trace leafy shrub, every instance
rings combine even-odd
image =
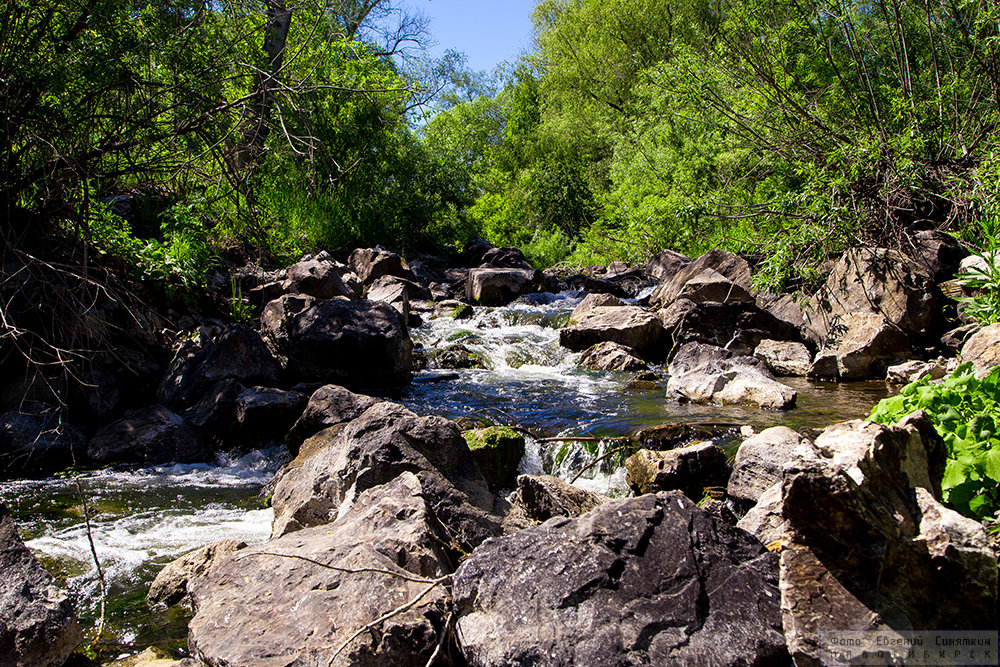
[[[956,280],[965,287],[972,289],[974,296],[959,298],[961,312],[984,325],[1000,321],[1000,242],[997,238],[1000,228],[997,219],[991,217],[978,222],[980,238],[976,241],[982,246],[979,251],[974,253],[980,260],[977,265],[957,275]]]
[[[966,516],[981,519],[994,518],[1000,509],[1000,402],[1000,367],[995,368],[983,379],[976,379],[971,363],[961,365],[950,377],[938,382],[923,379],[905,386],[897,396],[882,400],[872,411],[870,419],[880,424],[894,424],[916,410],[924,410],[947,446],[948,456],[942,484],[942,493],[945,504]]]

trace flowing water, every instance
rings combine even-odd
[[[723,422],[760,429],[783,424],[797,429],[819,428],[840,420],[866,416],[874,404],[889,393],[884,383],[813,383],[799,379],[782,379],[799,391],[798,408],[783,413],[736,407],[683,405],[664,399],[665,369],[655,369],[660,387],[628,385],[636,374],[586,371],[575,367],[578,356],[559,346],[559,331],[580,298],[580,294],[537,294],[500,309],[477,308],[472,319],[435,318],[410,334],[426,351],[460,344],[479,358],[484,368],[456,370],[431,369],[418,374],[411,386],[394,398],[419,414],[436,414],[470,423],[515,425],[531,433],[521,471],[554,474],[568,480],[615,447],[613,438],[648,426],[674,422]],[[280,449],[219,458],[214,464],[108,469],[71,477],[0,483],[0,501],[12,510],[27,544],[79,599],[78,609],[85,623],[93,625],[99,614],[100,585],[92,553],[96,551],[107,585],[107,633],[124,651],[156,644],[175,649],[183,644],[188,614],[183,610],[148,609],[144,597],[150,581],[165,563],[192,549],[226,538],[262,543],[270,534],[271,513],[259,495],[287,458]],[[619,456],[589,468],[575,484],[615,496],[627,492]],[[739,442],[736,428],[722,433],[718,444],[731,448]],[[556,442],[543,440],[555,436],[596,438],[588,441]],[[89,536],[84,518],[89,513]]]

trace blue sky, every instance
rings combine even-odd
[[[408,9],[423,12],[430,20],[430,30],[437,44],[431,51],[432,55],[439,56],[449,49],[465,53],[468,58],[468,69],[490,71],[503,60],[515,60],[521,51],[530,50],[532,35],[531,15],[537,0],[404,0],[403,6]]]

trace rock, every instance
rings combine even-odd
[[[408,272],[404,269],[401,257],[397,254],[388,251],[378,245],[374,248],[357,248],[351,254],[348,261],[352,270],[363,284],[368,285],[383,276],[394,276],[402,278],[410,278]]]
[[[541,272],[533,269],[515,268],[477,268],[469,271],[468,277],[465,287],[465,296],[468,301],[485,305],[499,306],[508,304],[519,296],[539,291],[541,287]]]
[[[692,262],[691,258],[671,250],[664,250],[651,258],[647,264],[645,270],[648,275],[655,280],[660,281],[672,276]]]
[[[691,341],[725,348],[742,355],[752,354],[762,341],[766,339],[801,342],[799,330],[793,325],[778,319],[768,312],[760,309],[755,304],[746,302],[734,302],[722,303],[706,302],[697,304],[686,299],[678,299],[668,308],[657,312],[664,327],[671,336],[676,348]]]
[[[724,303],[729,302],[740,302],[755,303],[756,299],[747,289],[733,282],[713,269],[706,269],[697,275],[689,279],[681,288],[676,298],[686,299],[695,303],[710,302]]]
[[[758,306],[772,315],[779,320],[790,324],[799,330],[807,325],[803,309],[798,300],[792,294],[758,295],[757,302]]]
[[[307,438],[328,427],[351,421],[359,416],[370,407],[379,401],[375,398],[355,393],[337,385],[329,384],[318,388],[309,398],[305,408],[287,435],[286,441],[293,450],[293,453],[297,453],[302,442]]]
[[[680,297],[685,286],[689,281],[701,275],[708,269],[714,273],[700,279],[706,282],[714,282],[718,279],[709,279],[713,275],[717,275],[741,288],[746,292],[750,292],[752,274],[749,264],[741,257],[725,251],[713,249],[687,264],[674,274],[664,277],[650,298],[650,303],[653,308],[665,308]],[[725,295],[725,291],[716,289],[715,293]]]
[[[140,653],[106,663],[110,667],[202,667],[197,661],[187,658],[179,660],[175,660],[168,655],[165,651],[153,647],[149,647]]]
[[[942,348],[945,352],[952,353],[956,355],[960,352],[968,337],[980,329],[980,325],[974,324],[968,324],[951,330],[942,335],[940,342]]]
[[[574,351],[582,351],[598,343],[605,342],[613,342],[633,349],[645,358],[661,358],[665,352],[665,333],[659,319],[652,313],[642,308],[634,306],[597,306],[590,309],[580,318],[569,326],[560,330],[560,344]]]
[[[753,356],[762,361],[775,375],[792,376],[808,376],[812,366],[812,356],[804,344],[792,341],[779,341],[764,339],[754,351]]]
[[[886,320],[880,313],[864,312],[839,317],[839,327],[830,330],[810,370],[810,376],[824,378],[836,378],[846,380],[858,380],[884,377],[885,370],[892,361],[909,355],[910,338]]]
[[[1000,364],[1000,323],[993,323],[982,328],[968,338],[961,351],[960,360],[963,363],[971,362],[975,368],[977,377],[984,377],[995,366]]]
[[[149,604],[164,604],[170,606],[177,604],[187,595],[189,585],[196,579],[204,575],[217,563],[222,559],[246,547],[245,542],[227,539],[207,545],[186,554],[164,566],[160,571],[150,586],[146,599]]]
[[[197,433],[183,418],[162,405],[154,405],[142,409],[126,412],[124,417],[99,430],[90,441],[88,448],[88,457],[98,463],[139,463],[145,465],[172,462],[188,463],[208,461],[212,454]]]
[[[267,436],[283,438],[302,413],[309,399],[305,394],[295,391],[286,391],[273,388],[256,387],[244,390],[237,398],[235,405],[236,420],[245,432],[258,436]]]
[[[383,276],[375,281],[367,290],[366,298],[373,302],[379,302],[388,304],[398,311],[403,318],[407,318],[410,313],[410,297],[405,285],[397,278],[390,276]]]
[[[575,307],[570,316],[569,325],[577,324],[585,320],[587,315],[599,307],[623,307],[627,305],[624,301],[613,295],[609,294],[589,294]]]
[[[447,299],[441,301],[435,305],[434,312],[434,317],[449,317],[459,320],[470,319],[474,314],[474,308],[468,304],[452,299]]]
[[[670,375],[667,386],[667,396],[698,403],[749,404],[771,409],[787,409],[794,406],[797,394],[794,390],[778,382],[760,361],[751,357],[739,356],[721,348],[697,343],[688,343],[681,347],[669,367]]]
[[[450,538],[435,518],[418,477],[405,471],[396,479],[360,494],[355,505],[332,524],[304,529],[222,559],[204,576],[195,580],[190,591],[195,614],[189,625],[189,648],[193,656],[210,665],[392,665],[402,667],[424,667],[439,644],[439,633],[444,632],[448,607],[446,590],[435,581],[451,570],[451,556],[446,549]],[[413,600],[413,606],[389,617],[390,612]],[[337,646],[348,645],[337,655]]]
[[[21,667],[61,667],[84,638],[76,618],[68,593],[58,587],[55,580],[42,566],[21,540],[14,522],[5,507],[0,504],[0,664]]]
[[[521,475],[517,478],[517,491],[513,502],[515,506],[521,507],[530,519],[542,522],[554,517],[574,518],[582,515],[609,500],[607,497],[569,484],[557,477],[545,475],[541,476]]]
[[[925,273],[930,275],[935,284],[949,279],[958,271],[961,261],[969,255],[969,251],[954,237],[948,233],[937,230],[924,230],[916,233],[906,239],[910,245],[905,251]]]
[[[342,280],[342,275],[347,272],[347,267],[338,264],[330,260],[307,259],[299,262],[287,268],[286,278],[282,286],[285,292],[292,293],[304,294],[323,299],[329,299],[337,297],[357,298],[361,294],[356,292]]]
[[[247,388],[239,381],[232,379],[227,379],[219,382],[206,392],[196,404],[184,412],[185,419],[192,425],[206,432],[220,437],[228,435],[235,431],[237,427],[236,414],[236,405],[237,399]]]
[[[463,249],[457,259],[459,266],[466,267],[479,266],[482,262],[483,257],[487,252],[495,247],[493,244],[479,236],[476,236],[464,244]]]
[[[532,270],[535,268],[531,264],[525,257],[520,249],[512,247],[495,248],[495,247],[486,250],[482,255],[480,261],[481,265],[497,268],[511,268]]]
[[[409,383],[412,377],[412,343],[407,329],[397,312],[387,304],[368,301],[320,300],[300,295],[287,295],[267,304],[262,315],[262,325],[266,336],[280,353],[287,356],[286,372],[293,380],[309,382],[313,381],[339,384],[352,388],[383,389]]]
[[[626,291],[618,284],[610,280],[598,278],[582,274],[576,274],[566,278],[564,289],[569,290],[583,291],[589,294],[604,294],[622,298],[626,298]]]
[[[82,431],[60,419],[57,411],[40,406],[25,406],[24,411],[8,412],[0,416],[0,479],[21,477],[34,478],[45,477],[86,460],[86,441]]]
[[[781,515],[782,507],[781,482],[778,482],[766,490],[757,500],[756,504],[736,523],[737,527],[748,532],[758,539],[762,544],[780,546],[781,540],[788,528],[787,524]]]
[[[463,345],[453,345],[444,348],[427,350],[427,356],[431,368],[442,369],[485,369],[487,365],[481,356]]]
[[[429,289],[413,281],[394,276],[383,276],[373,281],[368,285],[366,298],[373,301],[387,300],[380,297],[382,293],[389,294],[401,289],[409,302],[418,301],[430,301],[433,297]]]
[[[648,370],[648,365],[636,356],[631,349],[617,343],[605,341],[592,346],[583,352],[578,363],[581,367],[593,370],[631,371]]]
[[[704,495],[708,487],[725,487],[729,474],[729,468],[724,452],[711,442],[703,442],[676,449],[664,451],[640,450],[625,461],[627,483],[637,495],[665,491],[678,490],[697,503]]]
[[[277,383],[281,368],[259,335],[245,325],[231,324],[212,340],[205,341],[192,339],[184,342],[174,356],[157,391],[158,399],[165,405],[172,408],[191,406],[207,391],[218,382],[227,379],[234,379],[244,384],[272,386]]]
[[[274,514],[272,536],[277,537],[308,527],[329,523],[337,519],[363,491],[389,482],[404,472],[413,472],[419,477],[426,497],[456,542],[470,550],[485,538],[499,533],[499,519],[490,515],[495,502],[459,429],[454,423],[439,417],[419,417],[399,405],[385,402],[375,404],[346,426],[326,429],[304,442],[297,458],[285,468],[276,485],[272,499]]]
[[[752,537],[707,515],[679,493],[663,493],[607,502],[577,519],[555,518],[507,537],[486,541],[456,571],[453,588],[460,648],[468,664],[478,667],[517,665],[788,665],[777,601],[777,560]]]
[[[727,495],[736,500],[757,503],[760,498],[768,489],[781,481],[783,467],[816,457],[812,443],[790,428],[782,426],[767,429],[747,439],[740,445],[733,462],[733,470],[728,482]]]
[[[785,634],[796,665],[818,665],[820,631],[847,628],[858,630],[898,628],[925,630],[997,628],[997,562],[981,525],[942,506],[934,497],[939,490],[946,455],[944,444],[920,411],[893,427],[858,421],[832,426],[816,438],[817,458],[783,470],[781,513],[788,525],[781,539],[781,593]]]
[[[935,380],[945,377],[949,373],[944,360],[927,361],[912,360],[898,365],[890,366],[887,370],[886,381],[893,384],[900,384],[905,385],[926,377]]]
[[[513,486],[519,464],[525,453],[525,438],[511,428],[500,426],[492,426],[484,428],[467,431],[462,434],[465,439],[481,473],[483,474],[491,489],[495,491]]]

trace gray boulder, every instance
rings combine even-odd
[[[305,408],[287,435],[286,441],[294,452],[298,452],[299,447],[305,439],[328,427],[351,421],[359,416],[370,407],[380,401],[369,396],[354,393],[337,385],[329,384],[316,389],[309,398]]]
[[[286,272],[286,278],[282,286],[285,293],[294,293],[305,294],[319,298],[326,299],[339,297],[356,298],[361,295],[355,292],[353,288],[345,283],[342,277],[348,271],[347,267],[328,259],[320,259],[310,258],[301,261],[289,267]]]
[[[189,647],[193,656],[210,665],[352,665],[392,665],[402,667],[424,667],[439,644],[448,609],[448,597],[440,578],[451,570],[450,538],[435,518],[418,476],[406,471],[396,479],[360,494],[355,505],[334,523],[301,530],[261,545],[247,548],[219,561],[206,575],[196,579],[190,589],[195,614],[189,625]]]
[[[644,357],[651,358],[662,357],[664,352],[666,336],[660,321],[654,314],[642,308],[634,306],[596,306],[586,311],[569,326],[560,330],[560,344],[573,351],[582,351],[601,342],[612,342],[631,348]]]
[[[593,370],[630,371],[648,370],[648,365],[634,354],[633,350],[615,342],[605,341],[594,345],[588,348],[582,353],[578,363],[581,367]]]
[[[799,376],[804,377],[808,375],[812,367],[813,358],[807,347],[803,343],[792,341],[779,341],[764,339],[756,348],[753,353],[754,357],[761,360],[775,375],[784,376]]]
[[[521,508],[530,519],[542,522],[555,517],[576,518],[610,500],[605,496],[579,488],[553,476],[520,475],[517,479],[517,491],[511,504]]]
[[[235,419],[245,433],[259,436],[284,438],[289,428],[298,420],[310,398],[301,392],[264,387],[254,387],[245,390],[235,399]]]
[[[161,569],[150,586],[146,599],[149,604],[164,604],[168,606],[178,604],[187,595],[189,586],[197,578],[203,576],[222,559],[248,546],[245,542],[233,540],[222,540],[192,551],[169,563]]]
[[[489,249],[484,252],[480,260],[482,265],[497,268],[512,268],[533,270],[534,268],[526,258],[520,249],[513,247],[506,247],[498,248],[494,247]]]
[[[677,273],[691,263],[691,258],[671,250],[663,250],[649,260],[644,271],[651,277],[659,282]]]
[[[534,269],[520,268],[499,268],[481,267],[469,271],[465,287],[465,296],[468,301],[479,304],[496,306],[505,305],[522,295],[540,291],[542,280],[542,273]]]
[[[189,339],[180,346],[171,362],[157,391],[158,400],[168,407],[174,408],[191,406],[216,383],[226,379],[236,380],[246,385],[274,386],[278,381],[281,369],[262,339],[256,332],[241,324],[231,324],[212,340]]]
[[[202,431],[218,437],[224,437],[235,431],[237,427],[236,416],[236,403],[238,398],[247,388],[239,381],[232,379],[226,379],[215,384],[199,399],[197,403],[184,412],[184,417],[189,423]]]
[[[726,251],[713,249],[687,264],[677,272],[664,277],[650,298],[650,305],[654,308],[665,308],[681,296],[686,284],[696,278],[704,283],[719,283],[719,276],[727,283],[731,283],[740,288],[739,295],[747,294],[751,289],[752,272],[748,263],[742,258]],[[709,293],[721,296],[736,294],[735,288],[725,286],[726,290],[717,288]],[[705,270],[711,270],[713,274],[705,274]],[[703,287],[707,296],[709,292],[707,287]],[[692,289],[690,293],[697,293],[698,289]]]
[[[348,261],[352,271],[364,285],[368,285],[383,276],[394,276],[402,278],[410,278],[409,272],[403,266],[402,258],[398,255],[378,246],[374,248],[357,248],[351,254]]]
[[[22,541],[12,518],[4,507],[0,504],[0,665],[15,667],[61,667],[84,638],[67,593],[58,587],[55,580],[42,566]]]
[[[727,495],[737,500],[754,503],[771,487],[781,481],[783,468],[816,457],[812,443],[792,429],[784,426],[779,426],[767,429],[747,439],[740,445],[733,462],[733,470],[728,482]]]
[[[670,375],[667,386],[667,397],[699,403],[748,404],[770,409],[787,409],[794,406],[797,394],[793,389],[778,382],[762,362],[752,357],[740,356],[718,347],[696,343],[688,343],[680,348],[669,367]]]
[[[262,327],[265,335],[278,352],[287,357],[286,373],[296,381],[334,383],[353,388],[383,389],[409,383],[412,377],[412,343],[407,329],[398,312],[387,304],[361,300],[321,300],[301,295],[286,295],[267,304],[262,315]]]
[[[903,385],[911,383],[926,377],[935,380],[945,377],[953,368],[949,369],[949,363],[942,359],[931,361],[912,360],[886,368],[886,382],[893,384],[899,384]]]
[[[974,366],[978,377],[983,377],[995,366],[1000,365],[1000,323],[995,323],[983,327],[968,338],[962,348],[959,360],[963,363],[971,362]]]
[[[723,347],[742,355],[752,354],[762,341],[766,339],[801,342],[801,336],[798,328],[749,302],[735,301],[724,303],[708,302],[698,303],[685,299],[677,299],[669,307],[658,312],[664,327],[673,339],[675,348],[690,342],[696,342]]]
[[[211,451],[199,435],[186,420],[162,405],[155,405],[125,413],[124,417],[99,430],[93,437],[88,446],[88,457],[98,463],[137,463],[145,465],[172,462],[190,463],[208,461],[211,457]]]
[[[569,324],[577,324],[581,322],[595,309],[599,307],[625,307],[627,304],[619,298],[610,294],[595,293],[586,295],[574,309],[570,316]]]
[[[906,239],[907,243],[905,250],[906,254],[914,260],[919,267],[929,274],[936,284],[949,279],[958,271],[961,261],[969,255],[969,251],[953,236],[945,232],[937,230],[925,230],[916,233]]]
[[[681,494],[663,493],[607,502],[577,519],[555,518],[543,524],[481,545],[455,574],[453,590],[460,650],[472,666],[563,665],[788,665],[778,605],[777,558],[752,537],[709,516]]]
[[[709,487],[725,487],[729,476],[729,466],[722,450],[710,442],[700,442],[676,449],[661,451],[641,449],[625,461],[627,483],[637,495],[677,489],[696,502],[701,500]]]
[[[839,317],[837,327],[831,328],[815,358],[809,374],[814,377],[833,379],[856,380],[884,377],[887,367],[896,361],[909,355],[910,338],[879,313],[862,312]]]

